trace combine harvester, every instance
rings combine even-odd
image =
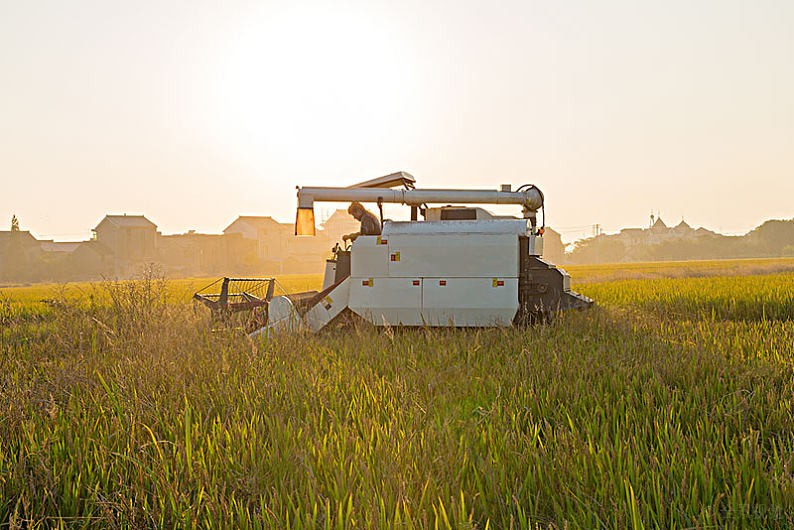
[[[549,321],[558,310],[588,308],[593,300],[570,290],[570,277],[564,270],[542,260],[544,223],[538,226],[537,211],[543,209],[544,196],[535,185],[524,185],[515,190],[504,184],[500,190],[415,189],[415,178],[405,172],[400,172],[349,187],[299,187],[295,234],[315,235],[314,202],[357,202],[377,204],[381,214],[382,234],[378,236],[358,236],[349,248],[335,247],[333,259],[327,261],[322,291],[267,297],[267,323],[250,335],[298,331],[316,332],[351,313],[377,326],[483,327],[520,325]],[[382,206],[385,202],[410,206],[411,221],[383,221]],[[522,207],[523,218],[498,216],[471,204],[510,204]]]

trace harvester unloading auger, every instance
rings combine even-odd
[[[382,203],[395,203],[410,206],[411,221],[384,221],[380,236],[361,235],[347,248],[336,247],[333,258],[327,261],[322,290],[268,297],[267,322],[251,335],[303,330],[316,333],[333,321],[351,313],[378,326],[486,327],[520,325],[547,321],[559,310],[588,308],[594,301],[571,290],[569,276],[564,270],[541,260],[544,226],[537,223],[537,211],[543,208],[544,196],[535,185],[524,185],[513,191],[508,184],[497,190],[415,189],[415,178],[405,172],[400,172],[349,187],[298,187],[298,207],[296,219],[296,235],[314,235],[314,202],[357,202],[377,204],[382,213]],[[479,207],[448,205],[512,204],[522,206],[523,218],[496,216]]]

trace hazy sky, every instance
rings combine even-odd
[[[0,228],[7,229],[13,212],[34,235],[64,240],[85,238],[106,213],[144,213],[165,233],[219,232],[240,214],[270,215],[285,221],[294,219],[295,185],[343,185],[402,169],[415,175],[422,187],[495,187],[502,183],[535,183],[546,193],[547,223],[560,229],[568,240],[588,234],[595,222],[607,231],[646,224],[653,208],[671,225],[680,221],[732,233],[743,233],[768,218],[794,218],[794,0],[719,0],[439,1],[427,0],[323,2],[165,1],[144,2],[0,0]]]

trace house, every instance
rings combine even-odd
[[[28,231],[18,230],[0,231],[0,279],[11,281],[22,281],[31,279],[33,272],[32,268],[38,261],[42,252],[39,241]]]
[[[294,230],[292,225],[283,224],[268,216],[240,216],[222,231],[226,235],[241,234],[242,238],[257,241],[257,258],[267,260],[285,256],[287,252],[288,237],[292,235]]]
[[[565,262],[566,258],[565,253],[565,246],[562,241],[561,235],[550,227],[544,227],[543,240],[543,258],[551,262],[560,264]]]
[[[114,275],[116,263],[115,257],[111,249],[104,244],[95,240],[79,242],[76,248],[69,254],[65,263],[64,273],[68,279],[105,279]]]
[[[41,251],[35,267],[31,268],[35,271],[36,278],[40,280],[46,279],[52,281],[67,281],[75,278],[71,271],[70,259],[74,252],[79,246],[81,242],[56,242],[52,240],[39,240],[39,246]]]
[[[341,237],[346,234],[356,232],[360,230],[360,222],[355,219],[344,209],[336,209],[322,225],[323,234],[328,238],[335,240],[341,240]]]
[[[103,244],[114,254],[114,275],[121,277],[128,277],[138,273],[142,265],[156,261],[158,257],[157,250],[157,226],[142,215],[124,215],[106,215],[98,225],[93,229],[94,235],[93,239]]]
[[[294,225],[290,224],[290,236],[288,240],[288,251],[285,257],[283,268],[283,272],[290,273],[310,274],[323,272],[326,260],[332,255],[332,250],[337,241],[341,241],[341,237],[337,239],[332,237],[323,230],[317,230],[316,236],[294,236]]]
[[[324,230],[318,230],[317,235],[313,237],[294,236],[295,229],[293,224],[281,223],[268,216],[240,216],[223,230],[224,235],[240,234],[244,239],[256,241],[257,252],[256,256],[262,273],[274,274],[287,273],[310,273],[323,272],[324,260],[329,254],[334,243]]]
[[[622,229],[618,234],[602,234],[591,239],[578,242],[571,256],[574,262],[583,263],[629,261],[646,261],[676,259],[687,259],[698,256],[704,258],[735,255],[737,254],[722,243],[714,243],[714,238],[719,236],[712,231],[702,228],[694,229],[682,219],[676,226],[670,227],[659,217],[653,216],[651,225],[647,229],[633,228]]]
[[[637,246],[645,244],[647,239],[645,230],[638,228],[627,228],[622,230],[616,235],[617,239],[622,240],[627,247]]]
[[[170,274],[181,276],[197,276],[255,272],[256,258],[256,241],[244,238],[241,233],[219,234],[201,234],[191,231],[185,234],[159,236],[158,249],[161,262]]]
[[[41,250],[45,253],[52,253],[55,255],[68,255],[72,253],[80,246],[82,242],[56,242],[52,240],[43,240],[39,242]]]
[[[672,228],[673,233],[680,237],[691,237],[694,231],[689,224],[682,219],[679,224]]]

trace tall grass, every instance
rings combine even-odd
[[[760,278],[633,281],[582,285],[582,290],[601,304],[592,311],[565,315],[552,325],[518,329],[448,330],[377,330],[365,327],[255,342],[233,331],[212,332],[206,314],[162,297],[158,278],[104,285],[93,299],[62,299],[37,316],[5,309],[0,350],[0,519],[11,527],[426,528],[626,528],[793,527],[794,383],[792,368],[791,274]]]

